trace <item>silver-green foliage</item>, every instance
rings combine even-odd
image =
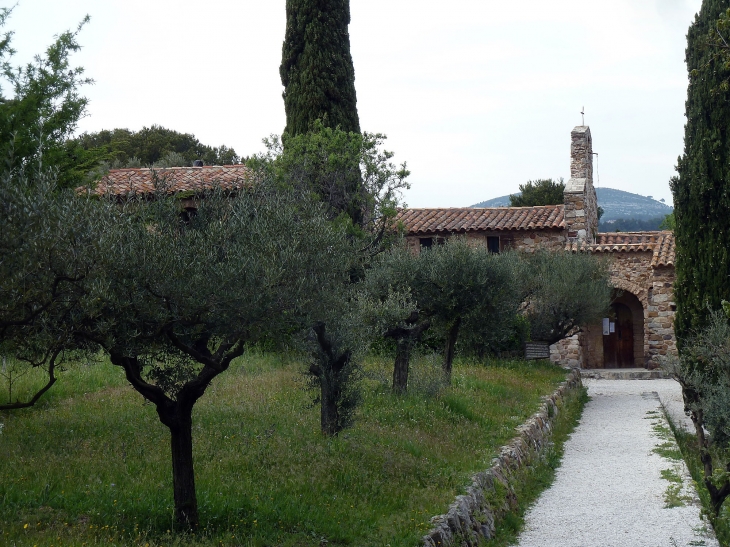
[[[727,461],[727,451],[730,447],[730,328],[728,321],[730,315],[730,305],[723,300],[723,311],[708,310],[709,320],[706,326],[685,339],[678,358],[668,358],[663,365],[682,386],[685,409],[689,414],[694,425],[700,459],[703,469],[705,486],[709,494],[713,516],[717,516],[724,501],[730,494],[730,465]]]
[[[48,368],[49,382],[43,392],[55,382],[54,368],[70,355],[71,350],[93,349],[88,341],[77,339],[74,325],[82,319],[80,309],[89,306],[88,294],[84,287],[97,282],[98,269],[96,260],[100,225],[99,202],[83,199],[68,190],[58,191],[55,172],[30,166],[24,169],[8,169],[2,173],[0,181],[0,353],[16,358],[30,366]],[[7,400],[4,404],[24,406],[28,401]]]
[[[391,228],[399,206],[402,206],[402,191],[410,188],[406,178],[410,175],[405,162],[397,167],[391,160],[395,154],[381,148],[386,138],[383,134],[362,133],[349,133],[338,128],[325,127],[318,120],[309,132],[294,136],[285,135],[280,139],[275,134],[264,140],[268,150],[266,154],[253,158],[247,163],[255,167],[265,167],[284,184],[293,186],[315,194],[327,205],[329,217],[344,220],[345,215],[352,224],[351,231],[366,243],[373,254],[383,248],[382,240],[392,240],[397,232]]]
[[[457,341],[464,335],[470,346],[494,347],[512,328],[511,322],[517,314],[520,302],[519,285],[516,281],[517,254],[513,253],[492,254],[484,246],[471,244],[465,238],[455,237],[442,244],[415,254],[404,246],[394,248],[377,259],[366,277],[365,284],[372,295],[384,301],[400,299],[400,306],[386,307],[391,312],[382,316],[382,332],[395,340],[397,348],[394,382],[397,391],[403,391],[408,374],[409,352],[427,329],[432,330],[444,349],[444,370],[448,379]]]
[[[107,229],[100,235],[102,247],[110,252],[105,256],[106,284],[94,286],[98,300],[104,302],[105,329],[94,336],[107,348],[129,355],[156,355],[159,350],[179,352],[202,366],[215,366],[214,361],[229,351],[238,352],[246,344],[262,341],[282,342],[306,326],[310,319],[324,313],[332,293],[325,291],[347,278],[349,246],[342,233],[323,218],[321,205],[302,195],[277,189],[263,181],[233,197],[216,190],[201,201],[196,214],[186,222],[181,221],[178,201],[161,196],[156,200],[132,199],[111,212]]]
[[[179,201],[162,192],[155,196],[127,196],[124,201],[53,191],[53,176],[46,173],[28,179],[16,171],[6,174],[2,188],[0,283],[0,332],[3,349],[38,364],[51,362],[71,349],[106,350],[113,364],[123,368],[130,385],[156,406],[160,420],[171,430],[176,519],[186,526],[194,526],[198,519],[192,464],[192,408],[213,380],[253,343],[285,344],[316,320],[327,316],[330,302],[349,279],[351,246],[342,230],[325,218],[322,204],[305,194],[285,190],[261,177],[255,186],[232,195],[216,189],[200,201],[197,214],[181,218]]]
[[[730,328],[727,315],[721,311],[711,311],[708,325],[686,341],[682,350],[679,363],[682,373],[683,381],[694,389],[700,397],[694,404],[703,411],[704,425],[712,435],[713,442],[730,447]]]
[[[608,263],[588,253],[577,253],[543,250],[524,256],[519,278],[524,292],[523,296],[525,303],[524,314],[530,322],[531,336],[533,340],[547,341],[552,344],[568,336],[580,328],[599,320],[606,312],[609,306],[613,289],[609,283]]]

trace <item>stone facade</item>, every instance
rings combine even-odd
[[[489,238],[498,238],[500,251],[511,249],[517,249],[527,252],[533,252],[537,249],[563,249],[568,241],[564,230],[533,230],[524,232],[510,231],[504,232],[488,231],[472,232],[464,234],[470,243],[487,246]],[[453,234],[445,232],[438,232],[424,237],[417,235],[407,235],[405,239],[409,248],[414,253],[419,253],[423,239],[431,238],[433,244],[443,241]]]
[[[582,338],[582,332],[564,339],[550,346],[550,359],[552,362],[573,368],[584,368],[584,360]]]
[[[538,249],[543,249],[558,250],[564,248],[567,241],[566,236],[564,232],[541,230],[526,232],[527,233],[507,234],[503,235],[501,240],[505,242],[504,249],[514,248],[527,252],[533,252]]]
[[[676,355],[676,341],[673,329],[673,323],[676,308],[673,295],[673,284],[675,276],[672,251],[667,256],[661,257],[661,243],[648,244],[628,243],[601,245],[607,238],[628,240],[647,239],[648,233],[624,234],[599,234],[597,243],[588,248],[595,253],[606,253],[606,259],[610,261],[610,282],[615,289],[614,302],[626,306],[631,312],[633,325],[634,363],[636,367],[658,368],[666,355]],[[583,351],[583,368],[605,368],[602,325],[588,325],[581,332]],[[673,246],[673,236],[667,232],[659,232],[656,237],[659,241],[670,239]]]
[[[512,248],[529,252],[541,248],[579,252],[589,252],[603,256],[610,262],[610,282],[614,289],[614,309],[619,305],[625,318],[629,315],[632,348],[621,347],[627,357],[619,365],[606,359],[614,339],[603,332],[603,324],[583,326],[580,333],[551,347],[551,359],[564,365],[588,368],[603,368],[607,366],[626,366],[625,361],[636,367],[657,368],[664,356],[677,353],[673,327],[675,308],[672,288],[674,280],[674,236],[668,232],[598,233],[598,207],[593,180],[593,153],[591,132],[588,126],[578,126],[571,131],[571,176],[566,185],[563,205],[511,208],[413,209],[402,212],[400,217],[403,222],[409,247],[417,253],[423,245],[438,244],[453,235],[460,234],[477,244],[482,244],[497,252]]]
[[[571,177],[566,185],[564,194],[565,218],[567,237],[574,241],[587,242],[593,242],[598,231],[597,199],[593,181],[593,160],[592,139],[589,127],[585,126],[577,126],[571,133]]]
[[[648,354],[650,362],[658,364],[663,356],[670,355],[676,355],[677,349],[673,326],[676,309],[673,292],[673,285],[675,277],[674,266],[654,268],[649,292],[646,317],[647,321],[648,345]]]

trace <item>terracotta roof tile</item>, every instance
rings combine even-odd
[[[242,165],[226,165],[220,166],[157,168],[142,168],[110,170],[98,183],[92,193],[98,195],[109,194],[119,196],[131,194],[146,194],[161,190],[173,193],[188,191],[195,191],[208,190],[216,186],[220,186],[226,189],[240,188],[249,181],[251,174],[250,169]]]
[[[675,241],[674,234],[670,231],[656,231],[650,232],[604,233],[599,233],[594,244],[583,245],[581,249],[593,252],[603,253],[624,252],[652,252],[652,259],[651,263],[652,267],[674,265],[675,257]],[[578,243],[571,243],[566,247],[570,250],[578,250]]]
[[[407,234],[420,234],[446,232],[454,232],[461,233],[477,231],[527,230],[546,229],[565,229],[563,204],[549,206],[485,208],[441,208],[419,209],[401,209],[396,218],[404,224]]]

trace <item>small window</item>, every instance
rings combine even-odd
[[[193,207],[185,207],[180,213],[180,217],[183,224],[188,225],[193,219],[197,214],[197,208]]]
[[[494,253],[500,253],[500,240],[499,236],[487,236],[487,247],[489,252]]]
[[[431,248],[433,244],[433,238],[420,238],[419,240],[421,249],[422,248]]]

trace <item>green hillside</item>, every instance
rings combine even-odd
[[[664,216],[672,212],[673,208],[666,204],[650,197],[610,188],[596,188],[598,203],[604,211],[601,221],[608,224],[619,219],[630,219],[647,221]],[[506,207],[510,205],[509,194],[481,202],[471,207]]]

